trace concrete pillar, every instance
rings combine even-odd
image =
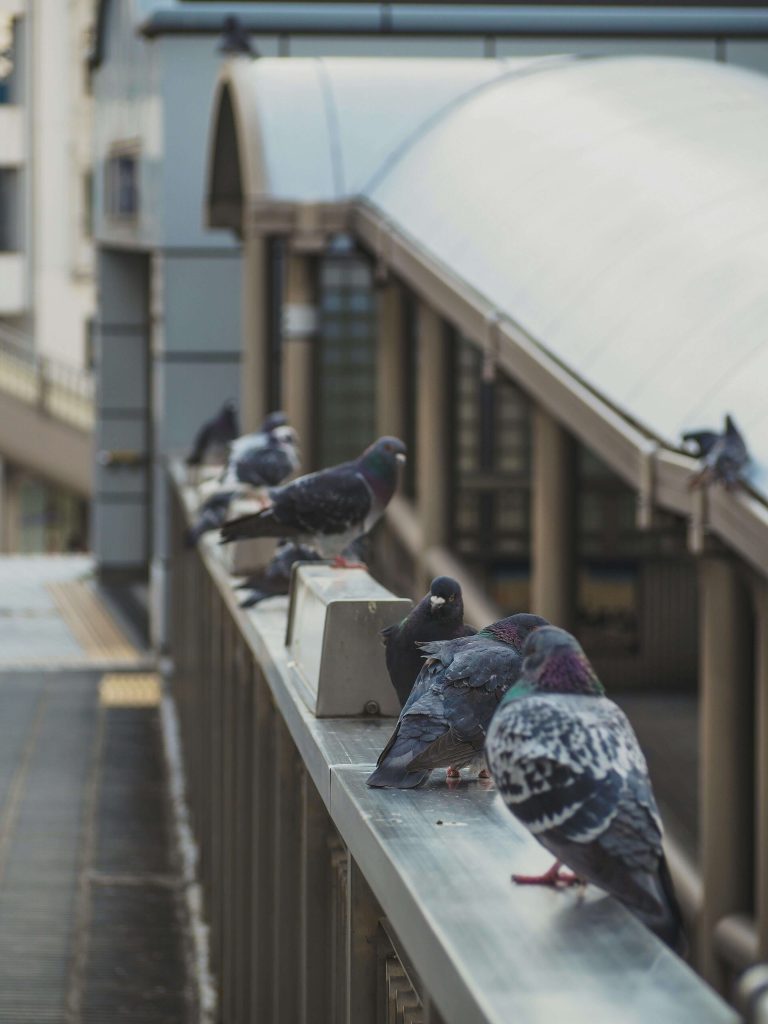
[[[768,960],[768,580],[761,579],[754,588],[755,614],[755,801],[754,805],[755,821],[755,915],[757,923],[759,956],[762,961]]]
[[[751,733],[754,726],[751,671],[752,655],[748,593],[739,578],[735,562],[712,556],[703,558],[699,563],[700,707],[699,788],[700,820],[700,856],[704,898],[697,938],[697,967],[709,982],[722,989],[726,980],[713,948],[713,931],[723,915],[751,908],[751,851],[748,837],[752,834],[751,779],[752,770]]]
[[[416,399],[416,431],[417,459],[416,472],[417,510],[424,540],[425,549],[446,544],[448,529],[448,486],[449,432],[448,427],[446,349],[444,323],[436,312],[424,303],[420,303],[417,310],[418,388]]]
[[[148,570],[150,477],[149,380],[149,257],[145,254],[100,248],[97,254],[98,294],[96,405],[95,449],[97,454],[94,476],[93,523],[92,545],[100,579],[114,581],[145,578]]]
[[[572,438],[549,413],[536,406],[532,414],[531,578],[531,610],[564,629],[573,629],[575,619],[577,557],[576,544],[576,447]]]
[[[390,279],[377,290],[377,341],[376,366],[377,434],[403,437],[405,433],[405,397],[403,389],[403,371],[405,363],[406,338],[403,328],[403,292],[398,282]]]
[[[316,468],[316,447],[314,443],[316,427],[315,411],[316,387],[315,379],[317,330],[317,300],[316,259],[303,253],[290,252],[286,261],[285,289],[282,328],[282,405],[299,437],[303,473]]]
[[[242,363],[240,401],[241,426],[245,433],[258,428],[269,410],[267,406],[269,345],[268,330],[267,241],[263,235],[249,227],[245,237],[242,252]]]

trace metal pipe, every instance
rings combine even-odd
[[[630,36],[641,37],[743,37],[768,36],[768,11],[752,8],[646,7],[642,8],[582,6],[460,4],[448,6],[438,4],[246,3],[230,5],[224,13],[218,4],[197,4],[194,10],[174,9],[156,11],[139,24],[139,32],[148,37],[180,33],[220,33],[224,14],[236,13],[248,31],[262,34],[283,33],[372,34],[401,35],[486,35],[602,37]],[[93,63],[98,63],[101,54],[95,53]]]

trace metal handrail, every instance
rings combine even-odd
[[[582,901],[553,900],[545,893],[514,894],[508,871],[537,854],[536,844],[482,788],[431,786],[414,795],[368,790],[364,781],[391,728],[392,720],[314,718],[301,698],[285,649],[285,601],[248,613],[241,611],[218,546],[204,542],[191,550],[183,540],[195,504],[178,466],[173,470],[170,646],[173,662],[172,689],[180,720],[188,796],[200,858],[201,880],[221,1003],[220,1017],[234,1024],[254,1019],[370,1023],[381,1020],[495,1024],[556,1019],[565,1005],[574,1020],[736,1021],[735,1014],[621,907],[591,890]]]
[[[80,429],[92,431],[94,423],[94,381],[91,373],[35,351],[25,341],[24,335],[4,325],[0,334],[0,389],[29,404],[36,405],[40,412]]]

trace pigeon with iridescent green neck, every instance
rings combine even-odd
[[[484,742],[488,726],[505,692],[518,678],[522,662],[521,653],[526,638],[530,632],[546,624],[546,620],[534,615],[522,613],[499,620],[472,636],[420,645],[428,658],[418,677],[391,738],[378,760],[376,769],[366,781],[371,787],[413,788],[426,781],[433,769],[444,767],[449,769],[449,776],[458,776],[458,769],[465,766],[482,767]]]
[[[551,869],[541,876],[512,876],[518,884],[565,885],[589,881],[613,895],[665,942],[678,949],[682,941],[681,917],[662,847],[662,827],[644,758],[631,725],[619,707],[609,700],[587,657],[574,637],[557,627],[539,629],[526,640],[521,674],[515,685],[508,690],[489,728],[485,759],[501,796],[512,813],[556,859]],[[561,863],[576,874],[562,873]]]
[[[312,547],[324,558],[335,558],[338,565],[349,564],[341,555],[352,543],[369,532],[384,512],[397,486],[397,463],[405,459],[406,447],[398,438],[384,436],[370,445],[357,459],[301,477],[283,486],[269,490],[271,505],[258,513],[227,521],[221,528],[222,543],[253,537],[279,537]]]
[[[380,635],[385,646],[385,658],[389,675],[402,707],[407,701],[415,681],[424,665],[424,653],[419,644],[431,641],[442,641],[475,634],[476,630],[464,624],[464,608],[461,587],[457,581],[449,577],[442,576],[434,579],[426,596],[414,607],[406,618],[380,631]]]

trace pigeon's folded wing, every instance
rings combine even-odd
[[[259,447],[244,454],[238,459],[236,469],[238,481],[256,486],[277,486],[289,475],[294,467],[286,450],[280,447]]]
[[[341,466],[333,469],[302,477],[274,493],[273,511],[276,519],[306,534],[341,534],[355,524],[362,523],[370,511],[372,501],[370,489],[361,475],[353,467]]]

